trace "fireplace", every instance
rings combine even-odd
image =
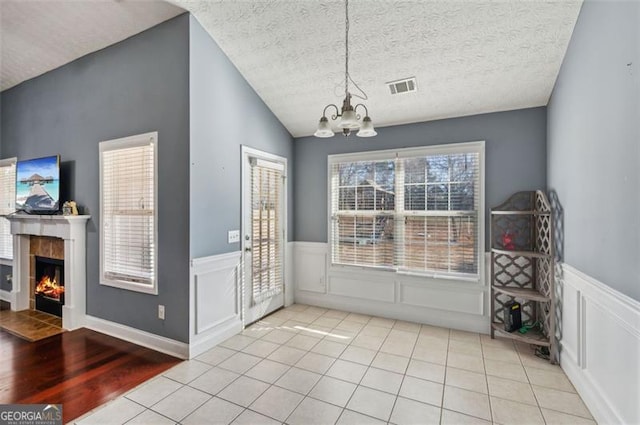
[[[62,317],[62,307],[64,304],[64,261],[46,257],[35,256],[35,287],[34,291],[35,299],[35,309],[41,311]]]
[[[35,289],[36,285],[35,266],[35,256],[64,260],[63,274],[64,296],[64,305],[60,305],[62,312],[62,327],[70,331],[84,326],[86,319],[86,223],[91,217],[87,215],[66,216],[62,215],[42,215],[14,214],[6,218],[11,222],[11,232],[14,237],[13,286],[10,295],[11,310],[18,311],[35,308]]]

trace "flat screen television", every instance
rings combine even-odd
[[[60,186],[60,159],[59,155],[21,161],[18,161],[16,165],[16,210],[32,214],[56,214],[59,210]]]

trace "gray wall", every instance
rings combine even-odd
[[[190,230],[190,241],[191,257],[196,258],[240,250],[239,243],[227,244],[227,230],[240,229],[241,217],[241,145],[245,145],[288,158],[289,176],[292,170],[293,138],[277,119],[195,18],[190,17],[190,128],[191,176],[189,212],[191,225]],[[292,240],[293,204],[289,201],[289,239]],[[288,178],[289,200],[293,192],[293,178]]]
[[[548,188],[556,193],[564,211],[564,261],[570,265],[635,299],[640,301],[640,27],[640,1],[601,1],[585,0],[583,5],[548,108]]]
[[[69,188],[68,197],[77,201],[92,218],[87,227],[87,314],[184,342],[188,341],[189,224],[186,210],[189,200],[189,61],[189,15],[182,15],[122,42],[82,58],[1,93],[2,149],[3,156],[25,159],[60,153],[67,180],[63,184]],[[98,142],[151,131],[158,131],[158,266],[159,292],[157,296],[99,285],[99,191]],[[157,318],[158,303],[166,305],[166,321]]]
[[[295,237],[295,241],[327,242],[327,155],[333,154],[484,140],[486,153],[485,161],[486,191],[485,203],[487,210],[503,201],[515,191],[544,189],[546,185],[546,107],[487,114],[382,128],[377,128],[378,134],[375,138],[360,138],[352,136],[347,139],[339,135],[329,139],[310,137],[295,140]]]

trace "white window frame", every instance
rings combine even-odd
[[[0,167],[5,167],[13,165],[14,167],[14,191],[15,189],[15,174],[16,170],[15,168],[17,164],[17,157],[2,159],[0,161]],[[9,265],[9,266],[13,265],[13,238],[10,238],[12,246],[11,247],[12,253],[12,257],[8,258],[0,257],[0,265]],[[15,212],[15,191],[14,193],[14,199],[12,200],[13,204],[12,205]],[[11,236],[11,233],[8,234]]]
[[[485,141],[468,142],[385,150],[328,155],[327,168],[327,237],[329,252],[327,261],[330,272],[336,272],[363,271],[369,273],[389,273],[400,276],[404,276],[471,283],[483,283],[485,270],[485,148]],[[333,263],[332,256],[332,206],[331,202],[332,196],[332,168],[334,164],[346,162],[360,162],[418,157],[432,155],[460,154],[463,153],[479,153],[479,191],[477,257],[478,264],[477,275],[421,271],[408,271],[397,268],[387,268],[376,266],[370,266],[339,264]],[[396,192],[399,190],[397,186],[403,182],[396,178]]]
[[[100,200],[100,284],[154,295],[158,294],[158,222],[158,159],[157,152],[158,132],[150,132],[143,134],[137,135],[106,141],[100,142],[99,146]],[[154,225],[153,233],[154,243],[154,263],[152,285],[148,284],[109,278],[105,277],[104,268],[104,236],[103,225],[104,221],[103,200],[103,152],[141,146],[152,143],[154,156],[153,165],[154,191],[154,209],[153,213]]]

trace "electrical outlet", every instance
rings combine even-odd
[[[236,243],[240,241],[240,234],[239,230],[234,230],[232,231],[228,231],[228,243]]]
[[[158,305],[158,317],[159,319],[164,320],[165,318],[165,306],[163,305]]]

